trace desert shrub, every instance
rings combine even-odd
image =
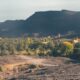
[[[29,67],[31,69],[33,69],[37,67],[35,64],[30,64]]]
[[[0,68],[0,72],[2,72],[3,71],[1,65]]]

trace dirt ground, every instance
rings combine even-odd
[[[25,56],[19,55],[16,55],[12,56],[8,56],[0,57],[0,65],[4,68],[6,69],[2,71],[0,71],[0,78],[4,78],[6,80],[80,80],[80,63],[77,62],[77,61],[69,59],[70,58],[60,57],[46,57],[42,58],[36,57]]]

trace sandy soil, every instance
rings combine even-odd
[[[43,58],[35,57],[25,56],[20,55],[16,55],[12,56],[8,56],[0,57],[0,65],[5,68],[7,69],[1,72],[0,73],[0,77],[3,78],[7,78],[4,80],[12,80],[10,79],[17,80],[21,80],[19,79],[26,80],[80,80],[80,64],[77,62],[68,58],[62,57],[47,57]]]

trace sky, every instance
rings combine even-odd
[[[52,11],[57,10],[62,10],[63,9],[75,11],[80,11],[80,0],[0,0],[0,22],[2,22],[6,20],[21,20],[19,19],[23,20],[27,19],[27,18],[36,12],[41,11],[47,11],[52,10],[50,11],[54,10]]]

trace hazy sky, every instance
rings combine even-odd
[[[63,9],[72,10],[76,10],[80,11],[80,0],[0,0],[0,21],[10,20],[21,19],[26,19],[27,18],[32,14],[37,11],[41,11],[52,10],[59,10]]]

